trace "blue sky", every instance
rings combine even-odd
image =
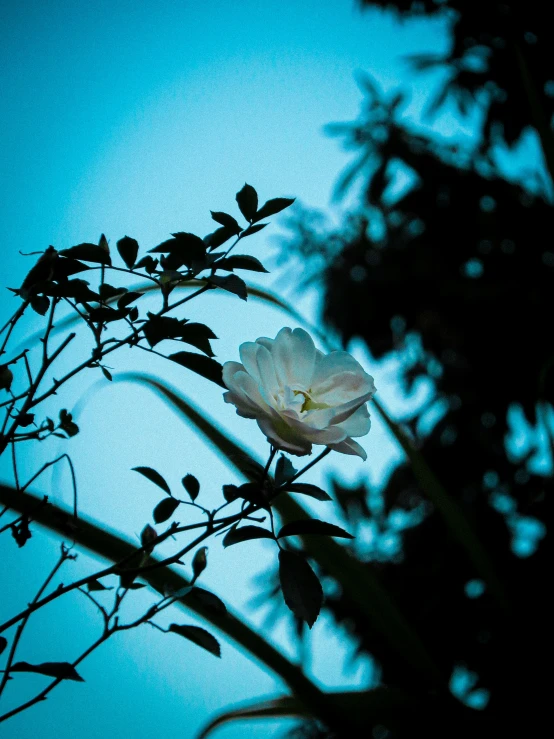
[[[388,89],[406,77],[398,55],[445,48],[441,25],[418,22],[400,25],[385,13],[360,13],[351,0],[287,2],[105,2],[46,1],[5,5],[0,12],[3,39],[0,51],[0,188],[3,216],[0,222],[4,286],[18,286],[31,263],[18,253],[96,240],[103,231],[113,244],[126,233],[138,239],[144,251],[179,229],[205,234],[211,229],[209,209],[235,212],[234,195],[246,180],[257,188],[261,197],[296,196],[305,206],[328,207],[334,181],[349,157],[321,131],[326,122],[355,118],[361,97],[352,77],[357,69],[369,71]],[[188,739],[218,710],[235,702],[280,692],[281,686],[227,642],[222,661],[175,638],[144,629],[113,641],[82,667],[86,685],[67,683],[44,703],[5,725],[4,736],[30,739],[41,726],[41,737],[93,739],[116,734],[142,739],[162,732]],[[93,372],[79,377],[44,413],[77,406],[82,433],[73,440],[32,447],[20,457],[23,480],[47,459],[69,450],[77,468],[82,512],[131,537],[142,529],[158,499],[155,489],[129,470],[138,465],[152,465],[175,484],[188,471],[200,478],[206,503],[218,501],[221,483],[237,481],[225,464],[146,391],[109,383]],[[237,359],[239,343],[275,333],[290,321],[275,311],[227,296],[212,295],[190,304],[189,319],[206,321],[220,338],[215,347],[219,360]],[[63,601],[32,620],[20,657],[35,662],[74,657],[100,628],[83,598]],[[246,610],[253,593],[252,577],[270,566],[274,554],[260,543],[224,551],[214,542],[204,582],[261,629],[263,614]],[[129,368],[149,371],[178,386],[244,443],[263,457],[267,446],[250,421],[238,420],[215,386],[160,361],[126,354],[113,359],[114,375]],[[38,532],[21,553],[6,536],[0,542],[10,594],[0,609],[10,612],[28,599],[55,557],[57,542]],[[367,685],[371,668],[361,663],[347,671],[348,641],[322,620],[313,629],[312,677],[326,686]],[[369,462],[331,458],[328,466],[352,481],[366,475],[375,483],[398,453],[377,422],[365,441]],[[398,406],[392,367],[378,367],[358,352],[376,379],[382,401]],[[249,249],[269,266],[274,262],[279,221],[250,242]],[[277,725],[256,724],[220,730],[221,738],[276,736]],[[45,477],[39,490],[69,504],[69,479],[63,473]],[[292,649],[285,630],[278,624],[263,631],[287,653]],[[92,561],[83,555],[64,577],[71,578],[91,571]],[[313,319],[316,297],[295,294],[294,302]],[[416,113],[426,90],[418,80],[412,88],[412,112]],[[442,123],[446,135],[465,135],[447,114]],[[5,290],[0,295],[3,315],[13,310],[15,299]],[[270,289],[280,277],[276,272],[256,281]],[[0,474],[9,481],[11,472],[3,459]],[[318,469],[309,479],[323,482],[326,476]],[[28,685],[43,686],[42,678],[28,678]],[[181,622],[195,620],[176,613]]]

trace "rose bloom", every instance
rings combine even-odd
[[[326,355],[316,348],[310,335],[302,329],[282,328],[274,340],[264,337],[242,344],[239,350],[242,363],[226,362],[223,367],[223,380],[229,391],[224,396],[225,401],[235,405],[239,416],[254,419],[271,444],[280,449],[299,456],[311,453],[312,444],[323,445],[342,453],[361,456],[365,461],[367,456],[364,450],[352,437],[363,437],[370,429],[370,418],[366,404],[376,392],[373,379],[351,355],[344,351],[334,351]]]

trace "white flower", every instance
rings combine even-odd
[[[256,420],[269,442],[280,449],[298,455],[311,454],[312,444],[323,445],[342,453],[356,455],[366,459],[366,452],[352,437],[363,437],[370,429],[370,419],[366,404],[376,391],[373,380],[350,354],[344,351],[334,351],[327,355],[317,350],[311,337],[302,329],[282,328],[274,340],[264,337],[242,344],[239,349],[242,362],[225,362],[223,369],[223,380],[229,391],[224,396],[225,401],[236,406],[238,415]]]

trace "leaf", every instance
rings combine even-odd
[[[90,243],[84,243],[59,251],[60,255],[80,260],[107,265],[111,265],[111,258],[109,252],[105,250],[102,246]]]
[[[185,489],[194,503],[199,494],[200,488],[200,484],[196,477],[191,474],[186,474],[182,479],[182,484]]]
[[[296,535],[325,535],[343,538],[353,539],[354,537],[343,529],[335,525],[315,519],[303,519],[297,521],[291,522],[284,525],[279,532],[277,538]]]
[[[207,556],[208,548],[204,546],[198,549],[195,554],[192,563],[193,577],[193,583],[207,567]]]
[[[332,500],[331,496],[320,488],[314,485],[306,483],[293,483],[285,488],[287,492],[300,493],[311,497],[320,501],[328,501]]]
[[[143,293],[134,291],[130,291],[121,296],[117,302],[118,309],[123,309],[136,300],[141,297],[142,297]]]
[[[194,346],[211,358],[214,356],[210,343],[210,339],[217,339],[217,337],[211,329],[206,325],[201,323],[191,322],[182,326],[181,333],[181,340]]]
[[[30,304],[33,310],[40,315],[45,315],[50,305],[50,301],[48,297],[41,295],[35,295],[30,298]]]
[[[248,482],[238,487],[237,492],[239,498],[242,498],[253,504],[264,508],[269,509],[268,501],[261,490],[258,482]]]
[[[246,183],[243,187],[236,195],[236,200],[240,210],[245,219],[251,222],[256,214],[258,205],[258,197],[255,189]]]
[[[123,287],[115,287],[107,283],[102,283],[99,288],[99,295],[103,301],[108,301],[119,296],[125,295],[127,293],[127,289]]]
[[[125,235],[123,238],[117,241],[117,249],[126,266],[130,269],[134,266],[138,253],[139,247],[138,242],[134,239]]]
[[[97,308],[90,308],[88,312],[89,320],[94,323],[107,323],[123,319],[128,315],[129,311],[126,309],[120,310],[116,310],[106,306],[102,306]]]
[[[8,643],[5,637],[0,636],[0,655],[4,651]]]
[[[155,270],[159,261],[148,255],[147,255],[142,258],[135,265],[135,269],[144,268],[148,274],[152,274]]]
[[[226,615],[227,611],[226,606],[220,598],[211,592],[196,586],[191,589],[190,595],[187,599],[187,606],[190,602],[195,600],[219,615]]]
[[[218,212],[210,211],[213,220],[225,227],[234,231],[234,234],[238,235],[242,230],[235,218],[228,214],[223,212]]]
[[[137,590],[146,587],[145,583],[132,582],[126,585],[127,589],[132,590]]]
[[[210,276],[209,281],[218,287],[235,294],[243,300],[247,300],[247,289],[246,285],[242,279],[233,274],[233,275],[222,276],[216,275]]]
[[[180,625],[172,623],[169,627],[169,631],[180,635],[211,653],[217,657],[221,657],[221,649],[219,643],[209,632],[202,628],[190,625]]]
[[[205,257],[207,245],[200,237],[194,234],[186,232],[178,232],[171,235],[174,237],[165,241],[149,251],[149,253],[158,253],[167,254],[171,256],[170,264],[166,264],[166,268],[177,269],[183,264],[190,267],[194,261],[202,261]]]
[[[225,484],[222,488],[223,495],[226,501],[230,503],[237,499],[239,496],[238,490],[238,486],[231,484]]]
[[[291,199],[287,198],[275,198],[267,201],[257,212],[253,220],[254,223],[272,215],[278,213],[292,205],[295,201],[295,197]]]
[[[179,505],[179,501],[169,496],[158,503],[153,512],[153,518],[156,523],[160,523],[169,519],[173,514]]]
[[[171,492],[169,487],[167,483],[163,477],[155,470],[149,467],[145,466],[140,466],[132,469],[142,475],[155,484],[163,490],[171,497]]]
[[[41,674],[59,679],[63,679],[84,682],[83,678],[79,675],[73,666],[67,662],[47,662],[35,665],[30,664],[26,662],[18,662],[10,667],[10,672],[28,672]]]
[[[253,225],[248,228],[244,231],[242,232],[241,237],[242,238],[252,235],[260,231],[268,225],[267,223],[262,223],[264,224],[259,224]]]
[[[279,550],[279,575],[281,587],[286,605],[296,616],[307,623],[311,629],[319,614],[323,601],[323,591],[319,580],[308,563],[302,557],[284,550]]]
[[[204,238],[204,242],[209,249],[213,250],[217,248],[233,237],[237,235],[235,230],[226,227],[222,227],[209,234]]]
[[[183,351],[168,356],[168,358],[183,366],[201,376],[213,382],[223,388],[227,390],[222,378],[222,365],[215,360],[195,353]]]
[[[226,547],[247,541],[257,539],[274,539],[273,534],[269,531],[260,527],[251,525],[247,525],[240,528],[231,529],[223,539],[223,546]]]
[[[279,487],[285,483],[293,477],[297,471],[288,458],[281,454],[276,464],[275,475],[275,484]]]
[[[109,587],[104,585],[97,580],[92,580],[87,583],[87,590],[90,592],[100,591],[113,590],[113,587]]]
[[[113,377],[112,375],[106,367],[102,366],[101,369],[103,374],[106,378],[107,380],[112,381],[113,381]]]
[[[183,331],[185,325],[183,321],[173,317],[161,316],[157,316],[151,313],[148,313],[149,320],[143,326],[144,335],[151,347],[154,347],[156,344],[165,339],[174,339],[181,338]]]
[[[232,255],[232,256],[220,259],[216,262],[214,266],[219,269],[220,268],[226,270],[232,271],[235,269],[242,269],[251,271],[268,273],[268,272],[257,258],[247,255]]]

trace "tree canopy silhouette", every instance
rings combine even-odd
[[[326,226],[320,215],[306,212],[296,225],[290,247],[313,265],[312,275],[321,281],[324,291],[324,318],[346,344],[353,338],[361,339],[376,359],[401,356],[401,377],[407,393],[422,379],[433,384],[433,398],[401,423],[431,470],[466,517],[490,557],[506,598],[498,600],[449,531],[412,465],[404,462],[392,472],[382,492],[382,509],[370,509],[365,487],[349,489],[335,482],[336,493],[351,524],[372,522],[383,535],[390,531],[387,515],[393,510],[426,511],[419,523],[403,531],[403,556],[373,556],[365,566],[378,573],[444,676],[438,682],[408,664],[373,628],[352,599],[343,593],[327,598],[327,609],[356,637],[360,650],[377,658],[383,683],[432,703],[433,709],[416,715],[408,710],[380,723],[392,737],[461,737],[539,733],[547,718],[549,689],[544,678],[544,652],[551,635],[547,586],[551,545],[545,534],[551,515],[554,377],[551,330],[554,251],[551,244],[553,151],[554,67],[545,6],[527,3],[395,2],[365,1],[361,4],[392,9],[402,16],[446,13],[452,48],[446,56],[420,55],[409,60],[418,73],[439,66],[446,71],[438,93],[430,97],[427,112],[433,117],[453,98],[461,116],[481,110],[479,129],[465,144],[453,144],[417,128],[400,115],[405,99],[403,92],[384,95],[368,75],[359,80],[365,97],[361,117],[353,123],[331,125],[328,129],[357,154],[338,184],[337,195],[357,195],[354,207],[339,227]],[[511,178],[498,165],[497,148],[519,146],[525,133],[537,137],[545,160]],[[449,684],[456,701],[444,695]]]

